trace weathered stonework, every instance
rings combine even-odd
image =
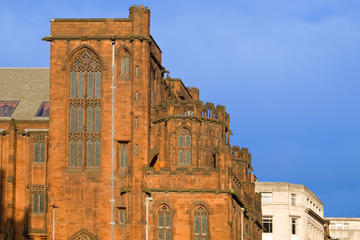
[[[5,236],[7,231],[13,231],[17,239],[51,239],[53,218],[51,204],[57,204],[55,234],[55,239],[110,239],[112,156],[111,132],[112,118],[112,44],[115,43],[115,86],[114,119],[115,138],[114,153],[114,239],[145,239],[146,212],[144,203],[146,197],[152,197],[149,207],[149,240],[160,239],[170,232],[171,239],[227,239],[240,240],[242,233],[245,240],[261,239],[261,206],[259,194],[255,193],[250,154],[246,148],[230,146],[230,117],[223,106],[200,102],[198,89],[184,86],[181,80],[171,78],[161,63],[161,51],[150,34],[150,10],[142,6],[131,6],[128,19],[51,19],[51,35],[43,39],[51,43],[50,74],[50,122],[21,122],[5,120],[0,121],[0,128],[5,130],[0,132],[1,184],[1,236]],[[71,72],[78,68],[77,72],[88,71],[76,64],[80,51],[88,51],[95,62],[92,71],[101,73],[101,98],[90,97],[88,90],[84,90],[84,98],[71,98]],[[101,107],[101,131],[97,133],[89,132],[89,112],[78,114],[76,123],[84,121],[84,130],[72,133],[70,121],[71,107]],[[100,141],[101,145],[100,164],[89,165],[86,144],[75,158],[82,163],[70,164],[70,139]],[[32,160],[34,139],[41,138],[46,144],[46,162],[33,164]],[[33,199],[31,195],[33,191],[45,193],[45,213],[32,213]],[[159,222],[161,214],[170,214],[169,226],[166,219],[163,227]],[[23,132],[27,129],[49,129],[48,132]],[[195,216],[204,216],[199,220],[202,225],[196,230]],[[87,74],[83,81],[88,84],[91,78]],[[76,86],[81,86],[79,78]]]

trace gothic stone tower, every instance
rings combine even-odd
[[[48,181],[48,204],[57,204],[56,214],[55,239],[111,239],[111,229],[114,229],[114,239],[145,239],[146,210],[144,203],[146,197],[153,197],[149,209],[149,240],[189,239],[199,240],[220,239],[240,239],[240,234],[246,239],[261,239],[261,211],[259,196],[255,194],[252,180],[250,155],[247,150],[230,146],[229,116],[224,107],[200,102],[197,88],[186,88],[180,80],[164,76],[165,70],[161,63],[161,51],[150,35],[150,10],[142,6],[131,6],[128,19],[52,19],[51,24],[51,35],[44,39],[51,42],[50,77],[50,101]],[[47,216],[49,236],[52,228],[52,212],[49,206]],[[115,99],[112,105],[112,87],[113,72],[115,81]],[[112,132],[112,116],[114,116],[114,132]],[[112,142],[112,133],[114,133],[114,146]],[[115,193],[112,198],[112,185]]]

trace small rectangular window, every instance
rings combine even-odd
[[[139,94],[137,90],[135,94],[135,101],[138,102],[139,98]]]
[[[137,156],[138,152],[138,144],[136,144],[135,147],[135,153]]]
[[[78,88],[78,98],[83,98],[84,96],[84,72],[79,72]]]
[[[296,194],[291,194],[291,204],[292,206],[296,206]]]
[[[44,198],[44,195],[45,194],[41,193],[39,195],[39,212],[42,213],[44,212],[44,200],[45,202]]]
[[[127,216],[126,212],[126,208],[120,208],[119,211],[119,223],[122,224],[126,224],[126,218],[127,220],[126,214]]]
[[[135,121],[135,128],[138,128],[138,118],[136,118]]]
[[[247,223],[245,226],[245,234],[248,235],[249,235],[249,226]]]
[[[39,209],[38,208],[38,200],[39,202],[38,196],[39,198],[38,193],[34,192],[33,195],[33,211],[34,213],[38,213]]]
[[[183,165],[184,163],[184,151],[183,150],[179,150],[178,153],[178,163],[179,165]]]
[[[81,105],[78,109],[78,132],[82,132],[83,130],[83,108]]]
[[[77,78],[76,74],[77,76],[76,72],[71,72],[70,77],[70,96],[71,98],[75,98],[76,96],[76,76]]]
[[[185,164],[187,165],[191,165],[191,151],[190,150],[186,150],[185,153]]]
[[[178,144],[178,146],[183,147],[184,145],[184,136],[183,135],[179,135]]]
[[[75,132],[76,130],[76,111],[75,107],[72,106],[70,109],[70,132]]]
[[[101,150],[101,145],[99,140],[98,139],[95,143],[95,164],[93,165],[98,166],[100,166],[100,162]]]
[[[139,77],[140,73],[139,70],[139,66],[136,66],[136,77]]]
[[[262,196],[261,201],[262,199],[262,204],[271,204],[272,202],[272,193],[270,192],[264,192],[262,193],[261,194],[261,198]]]
[[[44,142],[40,142],[40,162],[45,162],[45,144]]]
[[[163,214],[159,212],[158,217],[158,226],[160,227],[164,227],[164,219]]]
[[[39,158],[39,144],[40,143],[36,142],[34,144],[34,162],[38,162]]]
[[[76,150],[75,141],[73,140],[71,140],[70,143],[69,159],[69,165],[72,166],[76,166]]]
[[[292,234],[295,235],[296,235],[296,218],[291,218],[291,222]]]
[[[42,192],[33,192],[32,194],[33,196],[32,201],[33,201],[32,206],[33,206],[32,211],[34,213],[44,213],[45,211],[45,194]]]
[[[87,97],[89,98],[93,98],[94,96],[94,72],[88,72],[88,77],[87,84],[88,82],[87,91]]]
[[[207,234],[207,215],[205,214],[204,213],[201,217],[201,231],[202,235],[206,236]]]
[[[93,108],[91,107],[87,107],[87,131],[89,132],[93,132]]]
[[[95,132],[100,132],[101,130],[101,109],[98,105],[95,109]]]
[[[93,143],[92,141],[88,141],[87,144],[87,166],[92,166],[94,165],[93,160]]]
[[[123,56],[121,59],[121,73],[125,73],[125,59]]]
[[[129,59],[127,56],[125,59],[125,72],[128,73],[129,73]]]
[[[101,98],[101,72],[96,72],[95,75],[95,98]]]
[[[199,234],[200,232],[200,215],[198,214],[196,214],[194,220],[194,230],[195,234]]]
[[[187,148],[188,147],[192,146],[191,145],[191,136],[190,135],[186,135],[185,140]]]
[[[269,217],[263,217],[263,232],[266,233],[272,233],[273,231],[273,223],[272,219],[273,220],[271,216]]]
[[[79,140],[77,143],[77,161],[78,161],[77,165],[80,166],[82,165],[83,159],[83,144],[82,140]]]
[[[119,165],[119,166],[123,168],[128,166],[128,148],[127,143],[120,143],[118,146]]]

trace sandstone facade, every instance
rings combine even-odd
[[[148,236],[150,240],[161,239],[192,239],[196,240],[223,239],[261,239],[261,208],[260,195],[255,192],[254,178],[251,165],[251,156],[247,149],[230,145],[230,117],[223,106],[200,102],[198,89],[184,86],[181,80],[171,78],[162,64],[160,49],[150,34],[150,10],[142,6],[131,6],[128,19],[52,19],[51,24],[51,35],[43,38],[51,43],[49,99],[51,104],[49,119],[35,119],[19,121],[9,118],[0,121],[1,137],[1,223],[0,231],[2,236],[15,234],[15,238],[52,239],[53,219],[51,204],[56,204],[55,225],[55,239],[121,239],[145,239],[146,214],[145,199],[151,197],[148,214]]]

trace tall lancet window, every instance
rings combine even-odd
[[[171,216],[171,211],[169,207],[165,205],[163,205],[158,211],[158,224],[157,228],[158,232],[158,239],[161,240],[171,240]]]
[[[196,207],[193,212],[193,239],[196,240],[207,240],[209,239],[208,232],[208,212],[206,208],[204,206],[200,205]]]
[[[178,165],[191,165],[191,136],[189,131],[185,129],[182,129],[178,135]]]
[[[130,65],[131,59],[131,55],[127,48],[125,47],[121,47],[119,51],[118,66],[118,70],[119,80],[129,80],[130,76],[130,72],[131,68]]]
[[[102,93],[101,88],[102,70],[100,61],[94,52],[85,47],[84,47],[75,54],[70,66],[70,73],[69,124],[69,167],[78,167],[84,165],[88,167],[96,166],[100,166],[101,136],[101,124],[102,106],[101,97]]]

